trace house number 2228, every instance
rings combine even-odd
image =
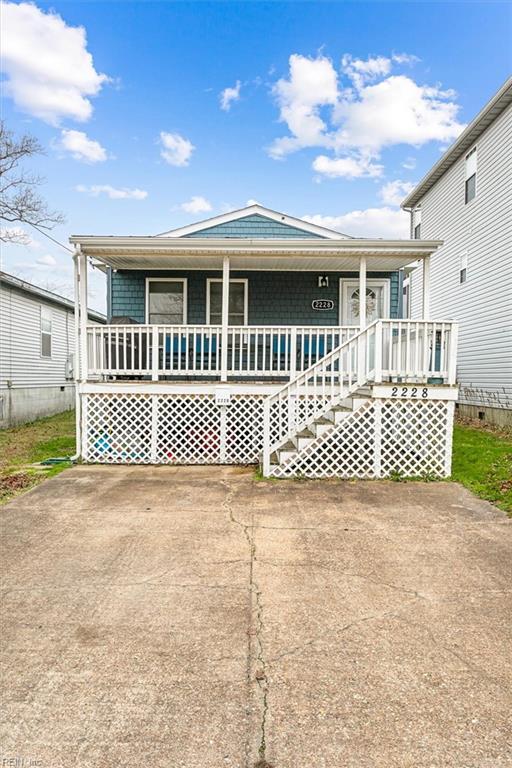
[[[394,397],[400,397],[404,398],[408,397],[415,398],[420,398],[424,399],[428,398],[428,387],[411,387],[413,388],[405,387],[399,387],[395,386],[392,387],[391,396]]]

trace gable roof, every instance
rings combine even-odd
[[[468,151],[479,137],[489,126],[512,102],[512,77],[510,77],[464,130],[459,137],[448,149],[401,204],[402,208],[413,208],[444,174],[462,155]]]
[[[183,237],[221,237],[258,239],[263,238],[295,238],[312,237],[328,239],[350,239],[348,235],[266,208],[258,204],[254,204],[244,208],[223,214],[183,227],[162,233],[158,237],[178,238]]]

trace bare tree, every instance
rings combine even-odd
[[[64,222],[64,218],[61,213],[49,210],[45,202],[38,193],[37,188],[45,180],[28,172],[23,168],[23,162],[37,154],[43,154],[43,149],[35,137],[28,134],[16,138],[13,132],[7,129],[4,122],[0,120],[0,222],[4,225],[0,230],[0,241],[24,244],[28,241],[27,234],[18,225],[29,224],[49,231],[55,226]],[[5,223],[15,226],[6,227]]]

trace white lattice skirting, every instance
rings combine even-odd
[[[82,395],[83,459],[88,462],[134,464],[249,464],[260,462],[263,436],[263,395],[246,394],[232,395],[229,405],[219,405],[212,394],[145,394],[96,393]],[[393,473],[409,476],[431,475],[444,477],[450,475],[454,403],[442,400],[415,401],[378,399],[368,401],[331,430],[318,438],[300,453],[271,472],[274,477],[318,477],[365,478],[386,477]]]

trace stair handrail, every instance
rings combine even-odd
[[[382,357],[382,321],[378,319],[339,345],[264,400],[263,439],[263,475],[267,476],[270,469],[270,457],[272,452],[296,432],[307,427],[315,418],[319,418],[339,402],[368,381],[371,375],[372,381],[381,381],[380,373]],[[296,410],[298,390],[304,392],[305,417],[291,421],[289,409],[287,422],[288,426],[286,433],[279,434],[276,442],[270,444],[271,428],[271,415],[272,405],[284,401]],[[308,400],[308,382],[312,379],[316,393],[319,378],[323,397],[321,407],[312,409]],[[368,339],[375,331],[375,368],[369,369]],[[330,385],[326,388],[326,377],[330,372]],[[348,365],[344,365],[344,354],[347,354]]]

